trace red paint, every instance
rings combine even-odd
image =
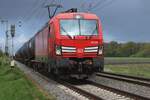
[[[98,17],[94,14],[87,13],[62,13],[57,15],[51,19],[46,27],[40,32],[35,36],[35,40],[36,50],[35,55],[38,56],[47,56],[55,58],[58,57],[66,57],[64,58],[73,57],[79,58],[90,57],[97,57],[97,54],[95,53],[84,53],[84,48],[87,47],[99,46],[100,44],[102,47],[103,43],[102,30],[101,24]],[[60,22],[59,24],[60,19],[74,19],[74,16],[77,14],[78,14],[82,15],[84,19],[93,19],[98,21],[98,36],[92,36],[89,40],[89,37],[81,36],[74,36],[74,39],[71,39],[67,36],[61,36],[60,31]],[[55,47],[56,45],[61,46],[72,47],[76,47],[77,52],[75,53],[63,53],[61,56],[57,56],[55,53]],[[50,29],[50,33],[49,30],[49,24],[51,28]],[[47,36],[50,35],[50,37]]]

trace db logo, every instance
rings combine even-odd
[[[79,53],[83,53],[83,49],[77,49],[78,54]]]
[[[91,44],[98,44],[98,41],[91,41]]]

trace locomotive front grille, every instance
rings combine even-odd
[[[76,53],[77,51],[78,50],[74,47],[66,47],[62,46],[61,49],[62,47],[62,52],[65,53]],[[87,53],[97,53],[98,51],[98,46],[94,47],[88,47],[84,48],[84,52]]]
[[[85,53],[97,53],[98,51],[98,46],[94,47],[86,47],[84,50]]]
[[[66,47],[62,46],[62,52],[69,53],[73,53],[71,52],[75,53],[76,52],[76,48],[74,47]]]

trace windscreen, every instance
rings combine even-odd
[[[77,35],[85,36],[98,35],[98,31],[97,20],[90,20],[76,19],[68,19],[70,20],[66,19],[68,20],[60,20],[60,25],[61,35],[78,36]]]

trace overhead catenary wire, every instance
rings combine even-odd
[[[84,10],[89,12],[90,11],[101,10],[111,4],[112,4],[114,0],[100,0],[97,2],[93,2],[87,3],[87,1],[83,1],[83,2],[80,7],[81,9],[85,9]],[[85,8],[86,7],[88,8]]]
[[[41,12],[41,9],[43,6],[47,1],[48,0],[44,0],[43,2],[38,4],[38,6],[37,6],[31,10],[31,11],[28,15],[24,20],[27,22],[35,16],[35,14],[39,12],[40,10]]]
[[[46,12],[46,10],[44,10],[36,14],[39,16],[36,16],[36,20],[40,20],[41,23],[42,18],[43,19],[45,19],[43,18],[47,16],[43,16]],[[39,21],[34,21],[34,23],[36,26],[39,22]],[[39,25],[42,27],[43,26],[44,22],[42,21],[43,24]],[[38,28],[35,26],[31,25],[31,27]],[[36,29],[35,31],[37,31]]]
[[[43,15],[45,14],[40,15],[42,14],[40,13],[44,11],[44,9],[42,9],[43,5],[45,5],[45,3],[49,0],[43,0],[43,2],[39,2],[42,0],[37,0],[40,1],[35,3],[38,5],[34,5],[32,9],[30,9],[29,13],[26,15],[28,16],[22,17],[22,20],[27,24],[24,24],[28,26],[25,26],[30,28],[31,27],[33,28],[31,29],[38,28],[34,26],[36,26],[35,23],[40,22],[37,20],[42,20],[38,18]],[[32,22],[32,27],[31,25]],[[32,33],[34,33],[33,31]]]
[[[114,3],[114,0],[109,0],[109,1],[102,5],[102,6],[94,8],[93,11],[100,10],[104,9],[104,8],[109,6],[110,5]]]
[[[87,0],[83,0],[79,8],[83,11],[88,11],[89,7],[88,8],[89,4]]]
[[[45,8],[43,7],[47,4],[45,3],[48,3],[48,0],[44,0],[43,2],[39,2],[41,0],[38,0],[38,2],[34,2],[34,4],[37,4],[33,6],[35,6],[35,7],[31,9],[27,15],[23,18],[26,22],[29,22],[36,14],[37,16],[38,11],[39,12],[43,10],[40,8]],[[50,3],[52,3],[56,2],[56,0],[51,0]]]
[[[25,13],[27,14],[23,16],[23,19],[27,19],[33,12],[33,11],[37,6],[38,4],[39,6],[39,1],[41,0],[35,0],[30,8],[25,11],[29,13]]]
[[[88,11],[88,12],[92,10],[94,8],[101,5],[105,2],[107,1],[105,0],[100,0],[97,2],[92,2],[94,1],[90,2],[86,0],[82,2],[80,6],[80,9],[84,11]]]
[[[46,19],[46,13],[47,15],[45,8],[44,10],[44,6],[50,2],[51,4],[55,3],[55,0],[47,1],[49,0],[44,0],[44,2],[40,3],[41,4],[37,6],[30,12],[35,12],[31,14],[30,14],[28,19],[24,19],[26,20],[26,23],[30,22],[30,20],[34,18],[35,19],[31,21],[33,21],[33,24],[38,24],[39,21],[36,20],[39,20]],[[44,17],[45,17],[45,18],[44,19]],[[35,20],[35,21],[34,22],[34,20]],[[33,27],[33,26],[32,25],[32,27]]]
[[[41,8],[45,8],[44,7],[48,1],[49,0],[43,0],[43,2],[39,2],[42,0],[37,0],[39,1],[35,0],[38,2],[33,3],[32,9],[29,9],[29,13],[23,18],[25,21],[28,21],[34,17],[37,12],[41,11]],[[53,2],[54,0],[51,1]]]
[[[23,19],[25,20],[25,24],[26,23],[31,23],[32,20],[32,26],[31,24],[27,24],[29,25],[26,27],[31,27],[35,29],[38,27],[35,27],[38,23],[40,21],[38,20],[42,20],[38,17],[44,16],[44,13],[41,12],[44,12],[44,8],[43,10],[42,8],[48,0],[43,0],[45,1],[39,4],[41,5],[39,5],[35,8],[34,9],[35,11],[32,15],[31,13],[28,19]],[[41,13],[42,13],[42,14],[41,15]],[[34,23],[34,26],[33,25]],[[34,32],[33,31],[33,33],[34,33]]]
[[[106,2],[108,1],[106,0],[100,0],[99,2],[93,3],[92,4],[93,6],[90,7],[90,10],[94,9],[100,6]],[[96,5],[94,5],[94,4],[95,4]]]

